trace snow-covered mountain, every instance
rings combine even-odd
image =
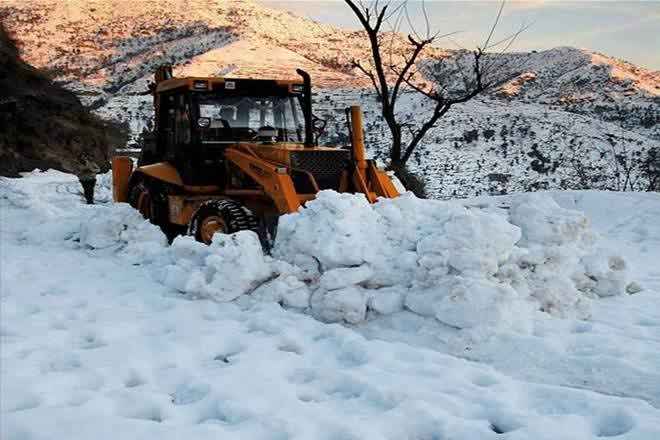
[[[388,135],[364,75],[350,67],[350,59],[368,59],[368,51],[358,33],[325,25],[250,1],[134,2],[128,7],[109,1],[6,0],[0,8],[0,15],[19,40],[27,62],[47,70],[70,88],[80,93],[85,102],[104,116],[129,121],[135,138],[148,123],[151,115],[151,99],[141,95],[156,65],[172,61],[177,75],[211,75],[293,77],[296,66],[310,71],[317,89],[316,108],[319,115],[330,120],[326,142],[341,142],[345,134],[343,106],[358,103],[366,108],[371,154],[385,158]],[[496,56],[497,67],[516,74],[515,78],[482,98],[456,108],[435,127],[409,163],[425,180],[430,194],[440,198],[547,188],[595,188],[648,190],[652,185],[653,162],[660,153],[660,74],[602,54],[566,47],[532,53],[510,53]],[[400,110],[413,125],[428,104],[415,95],[406,96]],[[454,52],[435,48],[423,58],[449,56]],[[396,34],[393,39],[395,48],[406,44],[405,38]]]
[[[146,2],[133,2],[128,8],[121,2],[102,0],[61,2],[56,0],[6,0],[0,10],[8,26],[22,42],[25,58],[32,64],[52,71],[60,80],[76,83],[94,93],[111,95],[121,90],[126,92],[135,81],[152,74],[154,67],[164,62],[178,64],[177,74],[213,75],[230,73],[235,76],[292,77],[297,66],[306,69],[314,76],[317,86],[366,85],[364,78],[357,77],[346,67],[352,58],[365,58],[367,47],[357,37],[357,33],[318,23],[280,10],[267,8],[251,0]],[[395,47],[406,42],[398,35],[394,42]]]
[[[505,54],[497,56],[502,60],[497,65],[505,70],[521,72],[518,77],[494,91],[494,95],[528,103],[535,103],[559,107],[569,112],[586,115],[617,123],[627,128],[638,130],[651,137],[660,138],[660,129],[658,125],[660,115],[658,107],[660,103],[660,72],[643,69],[626,62],[601,54],[568,47],[561,47],[551,50],[521,54]]]

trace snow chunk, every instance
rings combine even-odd
[[[272,265],[272,270],[279,275],[274,279],[263,284],[252,292],[251,297],[258,300],[278,302],[286,306],[299,309],[308,309],[310,306],[310,297],[311,293],[306,283],[300,280],[303,276],[303,271],[296,267],[280,261],[274,261]]]
[[[510,222],[522,228],[522,244],[559,245],[568,243],[589,244],[593,239],[588,218],[582,212],[561,208],[550,195],[539,193],[531,193],[516,199],[510,209]]]
[[[141,214],[129,205],[123,203],[110,206],[99,206],[94,210],[89,218],[81,224],[80,235],[80,244],[91,249],[120,250],[135,262],[148,262],[162,253],[167,245],[167,239],[160,229],[143,218]]]
[[[403,310],[404,302],[406,291],[397,287],[387,287],[371,291],[367,304],[369,309],[381,314],[391,314]]]
[[[516,291],[509,285],[481,279],[467,278],[456,276],[445,280],[436,287],[427,291],[418,292],[408,295],[406,302],[406,307],[422,316],[432,316],[444,323],[459,328],[471,328],[483,325],[490,325],[514,327],[518,326],[520,320],[525,320],[530,317],[531,307],[522,301]]]
[[[349,323],[356,324],[364,321],[366,317],[368,294],[365,289],[357,286],[351,286],[346,288],[325,292],[318,290],[312,297],[312,308],[313,314],[323,321],[332,322],[345,321]]]
[[[593,254],[583,258],[582,262],[585,267],[585,275],[587,279],[586,287],[600,297],[614,296],[625,293],[628,283],[628,278],[627,265],[625,261],[622,257],[614,255]]]
[[[314,201],[309,203],[299,213],[284,215],[279,221],[276,245],[273,254],[287,261],[292,256],[300,253],[314,256],[324,269],[330,269],[342,266],[355,266],[377,258],[378,246],[373,245],[383,229],[376,216],[372,215],[372,211],[368,202],[364,196],[337,193],[327,190],[319,193]]]
[[[225,302],[233,300],[253,290],[273,275],[269,262],[264,255],[257,235],[250,231],[240,231],[230,235],[216,234],[209,246],[198,243],[191,237],[177,237],[172,244],[172,263],[166,267],[161,279],[167,285],[181,291]]]
[[[369,279],[373,274],[371,267],[367,265],[356,267],[338,268],[327,271],[320,278],[320,287],[326,290],[334,290],[357,284],[362,283]]]

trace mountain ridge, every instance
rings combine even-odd
[[[0,10],[0,15],[18,38],[25,58],[37,67],[44,68],[103,116],[122,119],[130,124],[135,143],[151,117],[151,100],[143,94],[156,66],[164,62],[175,64],[175,75],[293,78],[297,67],[310,71],[316,91],[315,101],[319,114],[330,121],[326,143],[342,143],[344,134],[343,106],[360,103],[365,109],[372,154],[384,159],[389,137],[367,78],[351,66],[351,59],[369,60],[369,51],[360,32],[323,24],[249,0],[149,3],[138,2],[127,9],[125,1],[103,1],[67,2],[68,10],[55,0],[7,0]],[[581,189],[588,184],[607,189],[615,186],[611,163],[624,147],[633,160],[631,149],[642,158],[660,149],[660,71],[652,71],[612,57],[584,49],[560,47],[548,50],[488,55],[498,69],[516,74],[513,79],[468,104],[457,107],[430,132],[413,159],[410,166],[425,175],[433,195],[440,197],[467,196],[490,192],[534,189],[528,178],[516,181],[523,169],[540,182],[537,187]],[[572,157],[583,155],[595,182],[586,182],[575,177],[577,171],[564,169],[556,149]],[[425,100],[407,93],[399,110],[404,123],[416,124]],[[431,66],[429,79],[439,58],[470,56],[469,52],[432,48],[419,60]],[[407,44],[404,34],[390,34],[394,54],[404,49]],[[480,169],[459,164],[446,166],[447,162],[468,160],[473,164],[483,162]],[[520,165],[512,166],[507,156],[514,151]],[[508,135],[514,126],[526,134]],[[480,180],[480,184],[458,185],[471,180]],[[493,152],[493,141],[502,142]],[[559,165],[538,166],[539,162]]]
[[[131,8],[115,8],[129,2],[96,0],[59,2],[55,0],[6,0],[0,12],[9,29],[19,36],[24,58],[37,67],[50,69],[60,81],[78,81],[90,86],[113,82],[112,76],[125,64],[139,64],[141,55],[161,52],[174,57],[181,74],[215,74],[225,66],[235,76],[262,74],[263,69],[272,74],[292,76],[290,69],[279,71],[275,63],[287,64],[288,59],[263,59],[248,53],[276,47],[289,51],[299,57],[296,61],[310,63],[320,86],[327,87],[353,85],[360,87],[369,86],[365,78],[349,66],[352,59],[368,59],[369,53],[361,33],[318,22],[284,11],[267,7],[253,0],[197,1],[192,3],[182,0],[160,4],[156,2],[131,4]],[[595,52],[565,46],[543,51],[508,53],[500,56],[510,59],[577,50],[593,60],[591,64],[610,66],[613,78],[627,79],[642,92],[660,97],[660,71],[653,71]],[[439,48],[433,48],[421,58],[440,57],[455,52]],[[178,39],[190,43],[188,49],[168,51],[167,46]],[[407,46],[405,35],[393,35],[394,52]],[[222,50],[240,41],[247,41],[240,50],[230,51],[225,61]],[[213,51],[218,55],[196,65],[195,58]],[[210,41],[185,41],[192,37],[201,37]],[[109,69],[116,63],[118,69]]]

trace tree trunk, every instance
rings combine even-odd
[[[390,162],[393,164],[397,163],[403,165],[401,162],[401,155],[402,151],[401,138],[399,134],[398,138],[392,131],[392,143],[390,151]]]

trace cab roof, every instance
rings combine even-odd
[[[247,89],[251,88],[274,87],[285,89],[291,92],[301,92],[298,88],[304,85],[302,80],[259,79],[241,78],[205,77],[183,77],[179,78],[173,78],[161,81],[157,84],[156,91],[157,93],[175,90],[205,91],[234,90],[243,87]],[[293,90],[295,85],[298,90]]]

